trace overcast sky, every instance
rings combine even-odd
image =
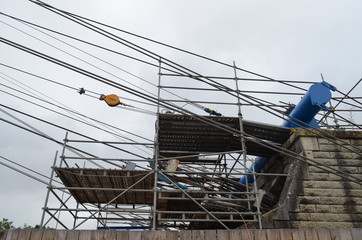
[[[321,72],[325,80],[337,87],[341,92],[347,93],[362,76],[362,34],[360,30],[362,1],[354,1],[216,1],[212,0],[198,1],[156,1],[142,0],[124,1],[64,0],[60,1],[46,0],[48,4],[85,17],[229,64],[235,61],[237,66],[275,79],[296,80],[315,82],[321,81]],[[65,105],[85,115],[151,139],[154,135],[155,107],[139,103],[142,99],[51,63],[0,42],[0,63],[38,75],[75,88],[83,87],[87,90],[99,93],[120,95],[121,101],[148,112],[141,113],[122,108],[111,108],[97,99],[78,94],[76,90],[63,87],[0,65],[0,103],[100,140],[116,140],[114,136],[32,104],[21,99],[23,98],[58,111],[70,116],[70,113],[15,91],[30,88],[31,95],[52,98],[51,102]],[[0,14],[0,27],[1,37],[86,69],[110,79],[153,95],[157,95],[158,68],[150,66],[55,35],[49,36],[32,28]],[[10,218],[15,226],[39,224],[47,186],[0,165],[0,218]],[[49,176],[56,151],[62,151],[60,145],[0,120],[0,156],[6,158]],[[136,57],[149,61],[149,59],[117,43],[88,30],[26,0],[0,0],[1,12]],[[114,33],[204,75],[234,77],[233,69],[183,54],[177,51],[150,43],[113,30]],[[58,141],[63,141],[66,131],[48,125],[1,107],[5,110]],[[244,82],[239,87],[243,90],[263,90],[302,93],[300,90],[276,84]],[[281,120],[249,107],[243,107],[243,115],[248,120],[279,124]],[[228,101],[223,94],[184,92],[175,90],[174,93],[188,99],[195,98],[205,101]],[[78,145],[100,157],[133,157],[104,147]],[[254,95],[277,104],[279,100],[296,104],[301,96]],[[207,86],[188,80],[163,78],[163,85]],[[235,106],[211,105],[227,116],[237,116],[237,110]],[[360,113],[344,113],[345,117],[361,123]],[[147,157],[152,157],[152,150],[129,148]],[[1,111],[0,118],[25,126]],[[362,88],[360,84],[350,95],[356,97],[362,95]],[[238,77],[256,77],[239,71]],[[198,114],[202,114],[199,108],[186,107]],[[140,143],[146,140],[124,134]],[[163,98],[174,97],[165,92]],[[70,138],[77,139],[81,137],[70,134]],[[297,86],[308,88],[307,84]],[[79,52],[74,46],[84,51]],[[152,64],[159,64],[153,59]],[[10,163],[0,158],[3,163]]]

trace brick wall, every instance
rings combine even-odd
[[[279,196],[278,204],[263,215],[263,227],[271,228],[362,228],[362,183],[357,183],[350,179],[346,179],[331,172],[321,169],[306,162],[289,157],[275,156],[268,165],[265,170],[271,172],[282,172],[290,174],[282,181],[271,181],[262,178],[258,179],[258,185],[263,189],[270,193],[274,198],[276,193],[272,189],[282,189]],[[299,130],[293,134],[286,144],[287,147],[297,153],[305,156],[322,164],[328,165],[334,169],[350,174],[350,176],[362,179],[362,132],[350,131],[324,131],[342,140],[336,143],[304,130]],[[282,183],[282,187],[277,185]],[[351,147],[352,144],[355,148]]]

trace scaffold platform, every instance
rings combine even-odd
[[[102,169],[76,168],[55,168],[56,173],[64,184],[69,190],[78,203],[107,203],[111,201],[114,204],[152,204],[152,199],[153,193],[146,190],[152,190],[154,183],[154,175],[151,174],[141,181],[130,190],[120,197],[116,197],[123,191],[127,189],[147,175],[150,171],[132,170]],[[113,202],[112,199],[116,199]]]
[[[229,151],[242,150],[240,137],[207,123],[201,121],[190,116],[175,114],[159,114],[159,143],[160,155],[165,156],[180,156],[191,153],[202,153],[225,152]],[[256,138],[275,143],[280,144],[284,143],[290,135],[290,129],[288,128],[272,125],[264,124],[243,120],[243,128],[246,133],[251,135]],[[246,139],[246,145],[248,154],[257,156],[270,157],[276,153],[274,151],[252,141]],[[208,119],[232,128],[236,130],[240,130],[239,118],[235,117],[223,117],[207,116]],[[192,159],[178,159],[181,161],[198,161],[194,158]]]

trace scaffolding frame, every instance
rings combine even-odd
[[[66,150],[71,148],[70,144],[76,143],[119,144],[123,146],[132,145],[151,145],[147,143],[118,142],[110,141],[89,141],[69,139],[66,133],[59,165],[55,159],[52,169],[51,179],[49,183],[47,197],[43,210],[41,226],[46,227],[52,220],[66,229],[76,229],[82,226],[86,221],[95,220],[99,229],[140,229],[159,229],[172,228],[185,229],[234,228],[251,223],[261,230],[261,209],[260,192],[255,180],[259,175],[288,176],[284,174],[264,173],[257,173],[252,169],[251,173],[247,173],[248,166],[253,164],[253,159],[247,156],[248,152],[263,151],[259,145],[257,151],[250,142],[246,143],[245,128],[259,129],[260,125],[250,122],[245,122],[242,116],[240,99],[230,105],[237,105],[237,118],[213,117],[205,117],[213,123],[198,122],[201,128],[218,128],[217,124],[235,124],[230,127],[240,132],[241,137],[235,139],[228,144],[237,146],[230,150],[220,151],[211,151],[213,147],[201,149],[193,148],[186,151],[173,148],[165,150],[165,141],[172,141],[172,138],[164,139],[164,123],[180,121],[187,127],[200,120],[184,114],[165,114],[161,113],[160,103],[164,100],[161,95],[162,86],[161,82],[163,74],[160,59],[158,78],[158,99],[156,129],[155,134],[153,159],[139,159],[66,156]],[[93,169],[69,167],[72,161],[98,161],[117,162],[123,165],[124,169]],[[143,166],[142,170],[138,169],[125,170],[127,162],[134,162]],[[241,177],[252,174],[254,181],[245,185],[238,182]],[[60,203],[59,207],[49,207],[49,197],[50,193]],[[66,213],[74,219],[71,227],[67,226],[62,217]],[[55,174],[63,180],[64,186],[53,186]],[[236,67],[234,62],[234,69],[236,88],[236,94],[240,93],[236,71]],[[102,181],[116,182],[123,181],[121,185],[103,185]],[[177,166],[170,170],[168,167],[174,159],[178,161]],[[148,196],[147,201],[136,201],[141,195]],[[126,177],[132,179],[128,185],[124,183]],[[147,163],[152,165],[148,170],[143,169]],[[279,128],[269,136],[276,137]],[[62,194],[69,194],[68,198],[64,200]],[[74,179],[65,173],[74,174]],[[271,131],[269,126],[265,124],[267,130]],[[224,130],[217,129],[218,134]],[[46,213],[50,218],[45,220]],[[255,132],[257,136],[264,134]],[[80,198],[82,194],[88,198]],[[176,99],[175,103],[183,102]],[[229,138],[233,135],[227,132]],[[273,154],[268,151],[263,154]],[[146,179],[149,184],[145,187]],[[142,173],[142,177],[135,177]],[[179,121],[175,118],[184,118]],[[70,178],[74,183],[69,183]]]

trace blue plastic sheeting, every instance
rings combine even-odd
[[[282,126],[286,127],[295,128],[301,127],[308,128],[311,126],[315,128],[321,128],[315,119],[316,114],[321,110],[327,110],[329,109],[325,104],[332,98],[330,90],[335,91],[336,87],[324,81],[323,82],[314,84],[311,86],[307,92],[296,106],[289,115],[288,119],[283,122]],[[246,173],[251,173],[254,168],[255,172],[259,173],[270,160],[270,158],[264,157],[257,157],[253,165],[249,169]],[[243,184],[250,183],[254,180],[252,174],[247,176],[244,176],[238,181]]]

